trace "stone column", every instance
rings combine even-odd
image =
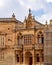
[[[25,65],[25,52],[23,52],[23,65]]]
[[[33,55],[32,60],[32,65],[35,65],[35,58],[34,49],[33,51],[32,54],[33,52],[32,57]]]
[[[13,51],[13,65],[16,65],[15,55],[15,51]]]
[[[33,60],[33,64],[31,65],[35,65],[34,59],[35,61],[34,57],[34,53],[33,55],[33,59],[31,60]]]

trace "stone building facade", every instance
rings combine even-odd
[[[0,18],[0,65],[39,65],[37,64],[42,65],[43,65],[44,59],[44,31],[46,26],[42,24],[35,20],[34,15],[33,17],[30,9],[29,10],[28,17],[25,17],[24,21],[22,22],[16,19],[14,13],[13,14],[11,18]]]
[[[44,37],[45,41],[44,46],[44,65],[52,65],[52,20],[50,20],[50,24],[48,26],[47,24],[45,30],[44,35],[45,33]]]

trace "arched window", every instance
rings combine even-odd
[[[40,43],[44,44],[44,37],[42,32],[40,31],[38,34],[38,43]]]
[[[44,44],[44,37],[42,33],[41,38],[42,44]]]
[[[21,45],[23,41],[22,38],[23,40],[22,34],[20,32],[19,35],[17,37],[18,45]]]
[[[18,45],[20,45],[22,40],[19,35],[18,37]]]
[[[20,55],[16,54],[16,61],[19,62],[19,56]]]
[[[40,62],[40,58],[38,53],[36,56],[37,62]]]

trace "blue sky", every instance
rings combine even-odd
[[[45,23],[47,19],[48,23],[51,18],[52,20],[52,0],[0,0],[0,18],[12,17],[12,13],[15,13],[16,18],[21,21],[23,21],[26,15],[27,17],[29,8],[31,8],[32,14],[34,17],[35,15],[35,19],[40,22],[43,23]]]

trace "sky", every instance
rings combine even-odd
[[[28,16],[28,12],[30,11],[28,11],[30,7],[32,14],[32,16],[34,16],[36,20],[44,24],[45,24],[45,23],[47,20],[49,24],[50,19],[52,19],[52,0],[0,0],[0,18],[8,18],[12,17],[13,12],[14,13],[16,17],[16,19],[22,21],[23,22],[25,18],[25,16]]]

